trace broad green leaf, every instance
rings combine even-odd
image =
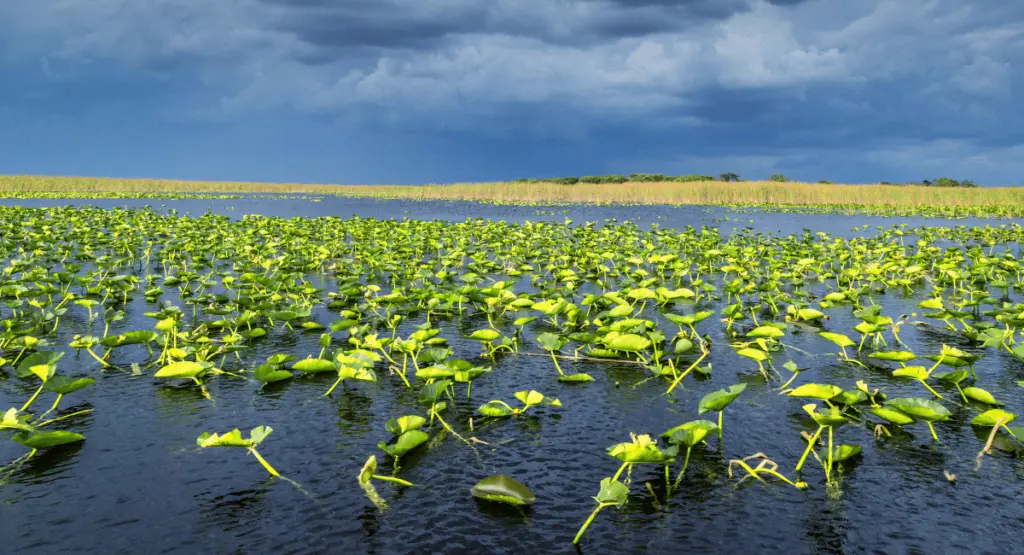
[[[623,462],[633,464],[649,463],[654,464],[666,464],[674,460],[676,453],[675,447],[671,447],[664,450],[659,449],[654,441],[646,434],[637,436],[632,434],[632,441],[618,444],[607,449],[607,454]]]
[[[941,381],[953,384],[959,384],[970,375],[968,371],[964,370],[956,370],[954,371],[934,374],[933,376],[937,379]]]
[[[307,358],[296,361],[291,367],[294,370],[304,373],[315,373],[336,371],[335,365],[331,360],[315,358]]]
[[[728,387],[728,388],[715,391],[703,397],[699,403],[698,414],[703,414],[707,412],[717,412],[721,411],[740,395],[746,388],[746,383],[740,383]]]
[[[400,457],[429,440],[429,435],[423,431],[417,430],[410,430],[401,434],[393,445],[389,445],[383,442],[378,443],[378,447],[394,457]]]
[[[975,426],[991,427],[1000,423],[1007,424],[1016,419],[1016,414],[999,409],[991,409],[980,414],[973,418],[970,423]]]
[[[826,401],[840,395],[843,391],[840,387],[829,384],[824,384],[809,383],[800,386],[789,391],[787,395],[795,397],[810,398],[818,399]]]
[[[287,370],[278,369],[274,366],[269,364],[265,364],[257,367],[253,374],[254,378],[264,383],[273,383],[293,378],[293,374]]]
[[[563,347],[567,343],[567,339],[553,333],[546,332],[537,336],[537,340],[541,347],[549,351],[557,351]]]
[[[516,411],[509,405],[503,401],[499,400],[492,400],[478,407],[477,411],[484,416],[498,418],[512,416]]]
[[[895,398],[886,401],[886,405],[894,408],[910,416],[931,422],[948,420],[951,415],[950,411],[942,405],[930,399],[918,398]]]
[[[824,313],[816,309],[810,308],[803,308],[798,310],[797,311],[797,318],[800,320],[811,321],[819,319],[824,317],[826,315]]]
[[[31,432],[35,429],[27,423],[31,415],[20,413],[17,408],[12,407],[5,412],[0,422],[0,429],[22,430],[23,431]]]
[[[408,431],[417,430],[426,424],[427,420],[421,416],[417,415],[408,415],[403,417],[389,419],[385,424],[385,429],[389,432],[396,435],[400,435]]]
[[[906,366],[893,371],[892,375],[896,377],[905,377],[917,380],[926,380],[929,376],[927,369],[922,366]]]
[[[38,351],[22,359],[16,370],[16,375],[21,378],[29,377],[37,372],[32,369],[37,367],[54,366],[63,356],[64,352]]]
[[[258,426],[250,431],[250,440],[253,446],[258,445],[263,441],[272,433],[273,429],[268,426]]]
[[[912,417],[896,409],[884,407],[878,407],[870,409],[871,413],[891,423],[901,426],[911,424],[915,421]]]
[[[229,432],[221,434],[205,432],[197,438],[197,445],[204,448],[217,446],[228,447],[243,447],[248,448],[253,446],[253,442],[249,439],[244,439],[241,434],[240,430],[237,428]]]
[[[153,377],[167,379],[188,379],[197,378],[203,375],[209,368],[209,363],[200,363],[189,361],[180,361],[165,366],[155,373]]]
[[[676,341],[674,345],[674,353],[678,355],[679,354],[684,354],[690,351],[694,348],[694,343],[689,339],[685,337],[679,337]]]
[[[433,404],[453,382],[451,380],[443,379],[420,387],[419,402],[426,404]]]
[[[981,388],[971,386],[973,387],[966,387],[962,390],[965,396],[970,399],[976,401],[986,404],[996,406],[1002,406],[1003,404],[995,399],[989,392]]]
[[[760,362],[768,361],[770,357],[769,354],[759,349],[751,348],[745,348],[738,350],[736,354]]]
[[[717,430],[717,425],[713,422],[706,420],[695,420],[683,424],[670,429],[662,434],[670,443],[683,444],[692,447],[704,440],[707,435]]]
[[[861,454],[862,450],[861,446],[856,444],[839,444],[834,446],[833,451],[833,462],[842,462],[853,458]],[[826,460],[828,456],[827,448],[822,450],[819,454],[822,460]]]
[[[509,504],[519,506],[525,506],[532,505],[535,501],[535,496],[527,486],[508,476],[497,475],[485,478],[472,487],[471,492],[473,497],[489,501]]]
[[[650,340],[640,335],[626,333],[615,337],[606,345],[608,349],[626,352],[640,352],[649,348],[651,344]]]
[[[857,344],[844,334],[829,332],[819,332],[818,335],[834,343],[840,347],[851,347]]]
[[[32,449],[38,449],[40,450],[82,441],[85,441],[85,436],[77,433],[62,431],[51,431],[47,432],[33,431],[24,431],[14,435],[12,439],[16,442]]]
[[[95,380],[89,377],[79,378],[76,379],[64,376],[53,376],[46,381],[43,387],[49,391],[63,395],[71,393],[87,386],[95,384]]]
[[[594,380],[590,375],[580,372],[579,373],[564,375],[559,377],[558,380],[562,382],[589,382]]]
[[[599,494],[594,498],[600,505],[612,505],[620,507],[626,503],[629,490],[628,486],[616,480],[613,481],[609,476],[601,480],[600,485]]]
[[[498,331],[488,328],[485,329],[477,330],[470,334],[470,339],[481,341],[488,342],[494,341],[500,337],[500,333]]]
[[[914,359],[918,357],[913,353],[908,351],[888,351],[886,352],[874,352],[868,355],[869,357],[882,360],[897,362],[906,362]]]
[[[453,369],[443,365],[432,366],[423,368],[414,371],[414,376],[424,381],[429,380],[454,377],[456,373]]]
[[[802,409],[820,426],[829,426],[836,427],[846,423],[848,419],[838,407],[829,407],[826,412],[817,411],[817,405],[813,403],[802,406]]]
[[[775,339],[786,335],[783,331],[773,326],[764,325],[756,328],[746,334],[747,337],[758,338],[770,338]]]

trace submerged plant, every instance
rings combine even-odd
[[[386,509],[387,505],[383,498],[380,497],[373,485],[371,480],[375,479],[408,487],[413,487],[412,483],[398,478],[380,475],[376,474],[377,464],[377,460],[375,455],[370,455],[364,464],[357,476],[357,480],[360,486],[369,499],[382,511]]]

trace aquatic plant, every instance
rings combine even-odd
[[[523,414],[532,407],[542,405],[558,407],[562,406],[561,402],[557,399],[552,399],[534,390],[528,391],[519,391],[514,394],[515,398],[523,404],[523,408],[514,408],[504,401],[498,400],[492,400],[478,407],[477,412],[485,416],[495,418],[499,418],[515,416]]]
[[[703,414],[707,412],[718,412],[717,430],[719,442],[722,442],[723,424],[723,415],[724,409],[736,399],[746,388],[746,384],[742,383],[729,386],[728,388],[715,391],[704,396],[699,403],[698,414]]]
[[[274,430],[270,427],[261,425],[251,430],[248,438],[243,438],[238,428],[223,434],[204,432],[195,440],[200,448],[219,447],[237,447],[247,449],[247,453],[252,454],[268,473],[274,477],[280,477],[279,473],[264,459],[256,449]]]
[[[385,476],[376,474],[377,464],[377,460],[375,455],[370,455],[365,462],[357,476],[357,481],[369,499],[382,511],[386,509],[387,505],[383,498],[380,497],[373,485],[371,480],[375,479],[381,481],[393,483],[407,487],[414,487],[412,483],[395,477]]]
[[[472,487],[471,495],[476,498],[488,501],[508,504],[516,506],[528,506],[533,504],[536,500],[535,496],[528,487],[513,478],[503,475],[485,477]]]
[[[697,445],[705,443],[705,439],[709,433],[713,432],[718,430],[718,426],[713,422],[706,420],[695,420],[677,426],[666,431],[661,434],[669,443],[686,447],[686,452],[683,465],[678,474],[674,482],[669,486],[670,490],[678,486],[688,466],[692,449]]]

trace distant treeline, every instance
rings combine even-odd
[[[743,181],[737,173],[727,172],[716,177],[708,175],[693,174],[685,175],[672,175],[648,173],[635,173],[628,175],[617,174],[558,177],[546,178],[522,178],[511,180],[515,183],[552,183],[570,185],[579,183],[596,184],[611,184],[657,182],[690,182],[713,181],[737,182]],[[895,185],[974,188],[978,185],[970,180],[957,180],[945,177],[940,177],[933,180],[926,179],[919,182],[897,183],[882,181],[880,185]],[[776,173],[769,177],[767,181],[784,182],[791,182],[789,178],[782,174]],[[818,184],[834,184],[831,180],[819,180]]]

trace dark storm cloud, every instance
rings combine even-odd
[[[347,49],[362,47],[409,49],[429,47],[455,36],[478,34],[497,34],[529,38],[562,45],[573,44],[585,45],[603,41],[675,31],[727,18],[752,9],[748,0],[576,0],[568,2],[550,2],[546,0],[524,0],[501,2],[483,2],[422,0],[258,0],[279,10],[279,16],[273,26],[324,52],[311,55],[311,59],[326,59]],[[772,0],[771,4],[782,6],[798,4],[807,0]]]
[[[244,0],[215,2],[200,0],[92,0],[88,2],[0,2],[0,81],[20,84],[0,90],[0,108],[41,119],[66,114],[72,123],[93,104],[120,113],[165,113],[176,100],[217,124],[229,119],[252,131],[255,118],[338,120],[355,136],[383,128],[397,136],[447,137],[452,151],[423,156],[423,148],[410,146],[394,156],[430,158],[434,174],[405,164],[365,170],[363,181],[511,177],[519,174],[618,171],[712,172],[733,170],[763,176],[775,171],[842,180],[949,173],[993,184],[1024,174],[1024,115],[1012,92],[1024,88],[1024,3],[993,0],[864,0],[850,3],[821,0]],[[471,171],[462,166],[461,145],[480,146],[480,160]]]

